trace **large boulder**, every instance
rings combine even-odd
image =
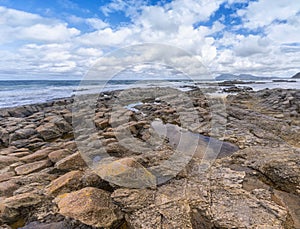
[[[59,209],[59,213],[65,216],[73,218],[80,221],[85,224],[97,227],[110,228],[115,228],[122,223],[123,215],[119,209],[112,201],[110,197],[110,193],[106,191],[96,188],[88,187],[77,191],[60,195],[54,200],[58,205]]]

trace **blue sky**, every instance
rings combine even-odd
[[[300,47],[300,1],[272,0],[200,0],[128,1],[114,0],[110,1],[98,0],[81,1],[77,0],[54,0],[50,1],[30,0],[0,0],[0,53],[1,57],[0,68],[0,79],[34,79],[38,78],[49,79],[80,79],[93,65],[100,58],[106,58],[107,53],[126,46],[147,43],[167,44],[185,50],[200,60],[206,68],[214,75],[225,73],[288,76],[300,71],[300,61],[299,57]],[[177,64],[184,64],[181,59]]]

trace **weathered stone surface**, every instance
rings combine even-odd
[[[23,139],[27,139],[36,134],[37,134],[37,131],[35,129],[31,128],[26,128],[24,129],[20,129],[14,132],[14,133],[10,135],[9,142],[14,142],[12,141]]]
[[[48,194],[56,196],[56,195],[69,192],[74,191],[81,189],[85,187],[95,187],[107,190],[111,190],[107,183],[94,173],[92,171],[88,170],[84,172],[83,171],[75,170],[77,171],[72,171],[67,173],[52,181],[46,189],[46,191]]]
[[[78,152],[68,156],[61,160],[56,163],[55,166],[57,169],[70,171],[71,170],[77,170],[77,169],[81,170],[87,167],[86,163],[82,158],[81,154]]]
[[[46,124],[39,126],[40,127],[36,128],[37,132],[41,135],[44,140],[47,141],[56,138],[60,137],[62,134],[57,126],[53,123],[44,123]]]
[[[30,193],[24,193],[26,194],[22,194],[10,197],[5,199],[1,202],[0,203],[0,218],[6,223],[12,223],[18,220],[18,217],[23,213],[26,208],[31,207],[41,202],[42,200],[42,196],[36,194]]]
[[[0,183],[0,196],[8,196],[6,197],[12,196],[13,192],[20,186],[15,182],[11,180],[7,181],[5,181]]]
[[[203,91],[196,88],[183,93],[190,99],[185,100],[183,96],[175,94],[173,89],[167,89],[136,90],[122,91],[124,99],[118,100],[119,109],[112,100],[117,99],[117,92],[107,92],[100,95],[94,118],[98,132],[80,136],[80,140],[85,141],[87,145],[82,155],[93,168],[111,183],[106,182],[88,168],[80,156],[76,144],[78,139],[72,137],[72,99],[59,100],[18,109],[12,108],[0,110],[0,227],[19,228],[25,225],[29,228],[38,228],[53,227],[74,229],[80,228],[85,229],[103,225],[104,215],[110,214],[106,222],[107,228],[118,228],[118,221],[124,225],[120,228],[212,228],[278,228],[289,229],[300,228],[299,213],[300,194],[299,190],[300,102],[300,90],[288,90],[274,89],[255,92],[247,91],[222,98],[204,96]],[[156,118],[169,125],[174,124],[179,125],[185,131],[204,134],[203,142],[210,141],[209,136],[215,136],[220,140],[236,144],[241,149],[237,152],[223,153],[224,145],[219,152],[216,146],[211,148],[218,153],[216,160],[209,163],[210,158],[203,159],[207,144],[198,143],[197,151],[189,162],[175,177],[155,187],[156,182],[168,178],[168,172],[180,166],[176,163],[169,163],[165,178],[155,177],[156,168],[174,155],[179,139],[167,129],[167,132],[157,130],[151,125]],[[65,215],[57,214],[57,206],[51,199],[60,194],[56,200]],[[136,189],[132,187],[143,183],[150,184],[151,189]],[[133,108],[139,110],[129,111],[124,107],[137,102],[143,102]],[[121,209],[125,216],[125,222],[117,216]],[[199,116],[199,122],[191,115],[195,110]],[[97,191],[86,191],[85,187],[95,187]],[[112,158],[101,158],[104,151]],[[102,207],[106,196],[109,200],[109,204]],[[225,102],[226,110],[222,109],[220,102]],[[182,154],[179,161],[184,161],[186,154]],[[185,142],[188,149],[190,141],[188,137]],[[226,123],[226,134],[221,133]],[[186,107],[186,103],[191,103],[192,107]],[[24,206],[18,202],[28,202]],[[38,204],[35,200],[43,199]],[[217,132],[215,125],[220,127]]]
[[[60,214],[76,219],[88,225],[99,227],[110,228],[114,228],[121,223],[123,216],[117,206],[113,204],[110,197],[110,193],[96,188],[87,187],[78,191],[65,194],[58,196],[55,201],[57,202],[59,209]]]
[[[24,229],[65,229],[67,228],[65,224],[64,223],[64,222],[45,223],[33,222],[21,228]]]
[[[110,162],[108,161],[105,163],[101,163],[94,171],[103,179],[123,187],[140,188],[155,187],[156,183],[156,177],[149,171],[139,163],[132,158],[124,158]]]
[[[6,156],[0,155],[0,169],[2,169],[7,166],[14,163],[19,161],[19,158],[12,156]]]
[[[29,163],[27,162],[32,162],[47,158],[48,155],[50,151],[50,149],[45,148],[47,149],[42,149],[35,152],[29,155],[25,156],[19,159],[22,161],[25,162]]]
[[[9,142],[9,135],[8,131],[1,127],[0,128],[0,145],[7,146],[8,146]]]
[[[50,153],[49,154],[48,156],[51,161],[55,163],[68,156],[73,153],[69,150],[63,149],[59,149],[61,150],[57,150]]]
[[[264,199],[265,195],[252,194],[242,189],[242,184],[244,177],[244,172],[234,171],[230,169],[216,167],[212,169],[211,175],[203,173],[190,174],[187,179],[175,180],[161,186],[157,191],[151,190],[118,189],[113,193],[112,198],[120,205],[122,210],[127,212],[126,217],[129,224],[134,228],[172,228],[176,227],[185,228],[263,228],[269,225],[273,225],[279,228],[283,228],[287,220],[287,212],[284,207],[280,206],[269,199]],[[271,193],[267,190],[263,190],[259,193],[266,193],[271,197]],[[261,196],[264,198],[257,198]]]
[[[239,161],[243,163],[247,166],[252,168],[260,172],[265,177],[266,181],[271,181],[277,187],[288,192],[294,193],[300,195],[300,151],[297,149],[283,147],[278,149],[271,148],[265,147],[251,147],[237,153],[233,156],[239,159]]]
[[[61,194],[63,193],[70,192],[73,190],[77,190],[81,185],[81,177],[83,176],[83,172],[81,171],[71,171],[58,178],[50,183],[46,190],[47,193],[53,195]]]
[[[51,164],[52,163],[48,160],[42,160],[44,161],[40,161],[34,162],[16,167],[15,170],[18,175],[24,175],[40,170],[50,166]]]
[[[20,152],[11,153],[10,156],[19,157],[20,158],[28,155],[31,154],[29,151],[18,151]]]
[[[45,185],[45,186],[49,184],[51,181],[56,179],[59,175],[54,173],[54,169],[55,170],[53,167],[49,167],[49,168],[42,169],[41,171],[33,172],[27,175],[19,176],[18,178],[18,182],[23,183],[21,184],[25,185],[33,183],[39,183]]]
[[[15,172],[13,171],[9,171],[1,173],[0,174],[0,182],[7,181],[8,180],[15,175]]]

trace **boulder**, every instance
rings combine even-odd
[[[111,228],[115,228],[122,223],[123,215],[119,209],[112,201],[110,197],[110,193],[106,191],[96,188],[89,187],[73,192],[64,194],[57,197],[55,201],[58,205],[59,209],[59,213],[65,216],[73,218],[80,221],[85,224],[97,227]]]

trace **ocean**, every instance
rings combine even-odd
[[[126,80],[98,81],[86,81],[83,83],[79,80],[9,80],[7,81],[0,81],[0,108],[9,107],[13,107],[21,105],[39,103],[49,101],[55,99],[69,97],[76,93],[89,94],[128,88],[133,87],[151,87],[156,86],[165,87],[167,86],[177,88],[181,90],[190,90],[193,86],[204,87],[216,87],[210,83],[216,83],[216,81],[197,82],[186,80],[149,81]],[[239,86],[247,86],[251,87],[255,90],[260,90],[266,88],[270,88],[300,89],[300,79],[295,82],[274,82],[270,81],[261,81],[260,83],[236,85]],[[225,87],[220,87],[220,91],[217,93],[221,93],[221,89]]]

